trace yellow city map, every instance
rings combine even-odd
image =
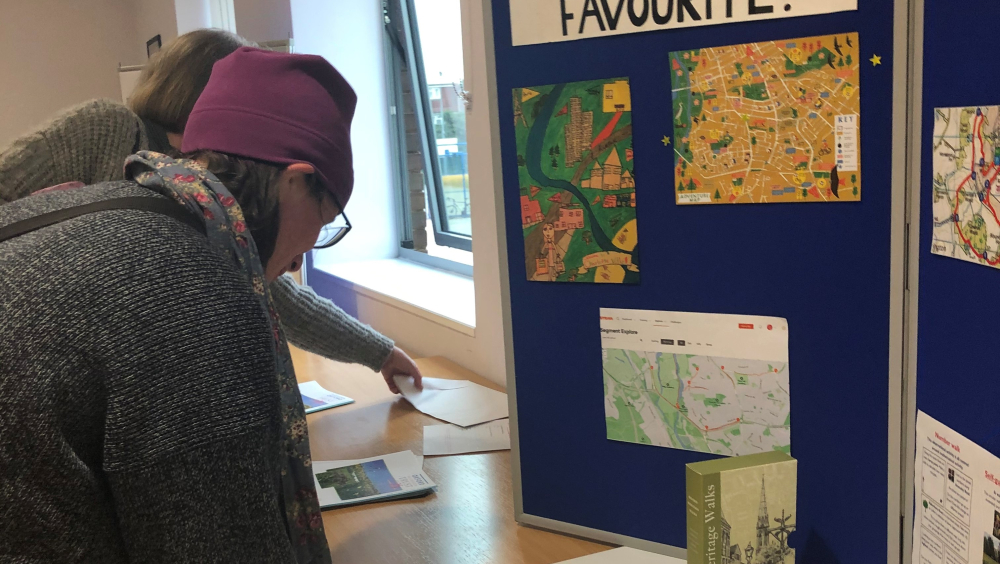
[[[673,100],[676,204],[710,204],[859,201],[861,184],[859,135],[860,99],[858,34],[854,33],[674,52],[670,54]]]

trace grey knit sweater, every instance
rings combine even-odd
[[[0,153],[0,204],[16,200],[43,188],[67,182],[80,181],[87,185],[122,179],[125,158],[139,150],[163,151],[167,148],[165,134],[155,126],[142,120],[123,104],[109,100],[93,100],[70,109],[36,131],[19,139]],[[298,285],[286,274],[271,284],[271,291],[288,340],[299,347],[335,360],[362,364],[376,371],[382,367],[394,346],[391,340],[349,315],[330,301],[317,295],[309,288]]]
[[[230,258],[212,248],[201,234],[171,218],[148,212],[117,209],[83,216],[0,243],[0,562],[95,563],[294,562],[280,498],[279,401],[268,321],[250,286]],[[132,182],[117,182],[30,197],[0,206],[0,227],[48,211],[109,198],[135,195],[160,197]]]

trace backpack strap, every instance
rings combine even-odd
[[[5,227],[0,227],[0,242],[70,219],[84,215],[107,210],[130,209],[157,213],[168,216],[187,225],[202,234],[206,235],[205,225],[187,209],[175,201],[169,199],[137,196],[111,199],[49,212],[11,224]]]

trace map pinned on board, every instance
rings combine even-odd
[[[527,278],[533,281],[611,283],[639,283],[639,276],[632,138],[630,85],[627,78],[610,79],[514,89],[513,96],[521,211]]]
[[[860,201],[861,195],[859,132],[860,113],[859,46],[858,33],[853,33],[674,52],[670,54],[673,102],[676,204],[707,204]]]
[[[940,108],[935,110],[933,141],[933,214],[932,253],[1000,269],[1000,222],[997,211],[1000,207],[1000,182],[997,177],[1000,172],[1000,106]]]
[[[754,316],[600,308],[604,385],[604,397],[607,438],[611,440],[732,456],[751,454],[776,450],[790,454],[790,407],[787,321],[782,318]]]

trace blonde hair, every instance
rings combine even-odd
[[[142,118],[150,120],[172,133],[182,134],[189,115],[208,81],[214,64],[243,46],[257,45],[233,33],[216,29],[200,29],[180,36],[152,58],[142,71],[137,85],[128,103],[131,110]]]

